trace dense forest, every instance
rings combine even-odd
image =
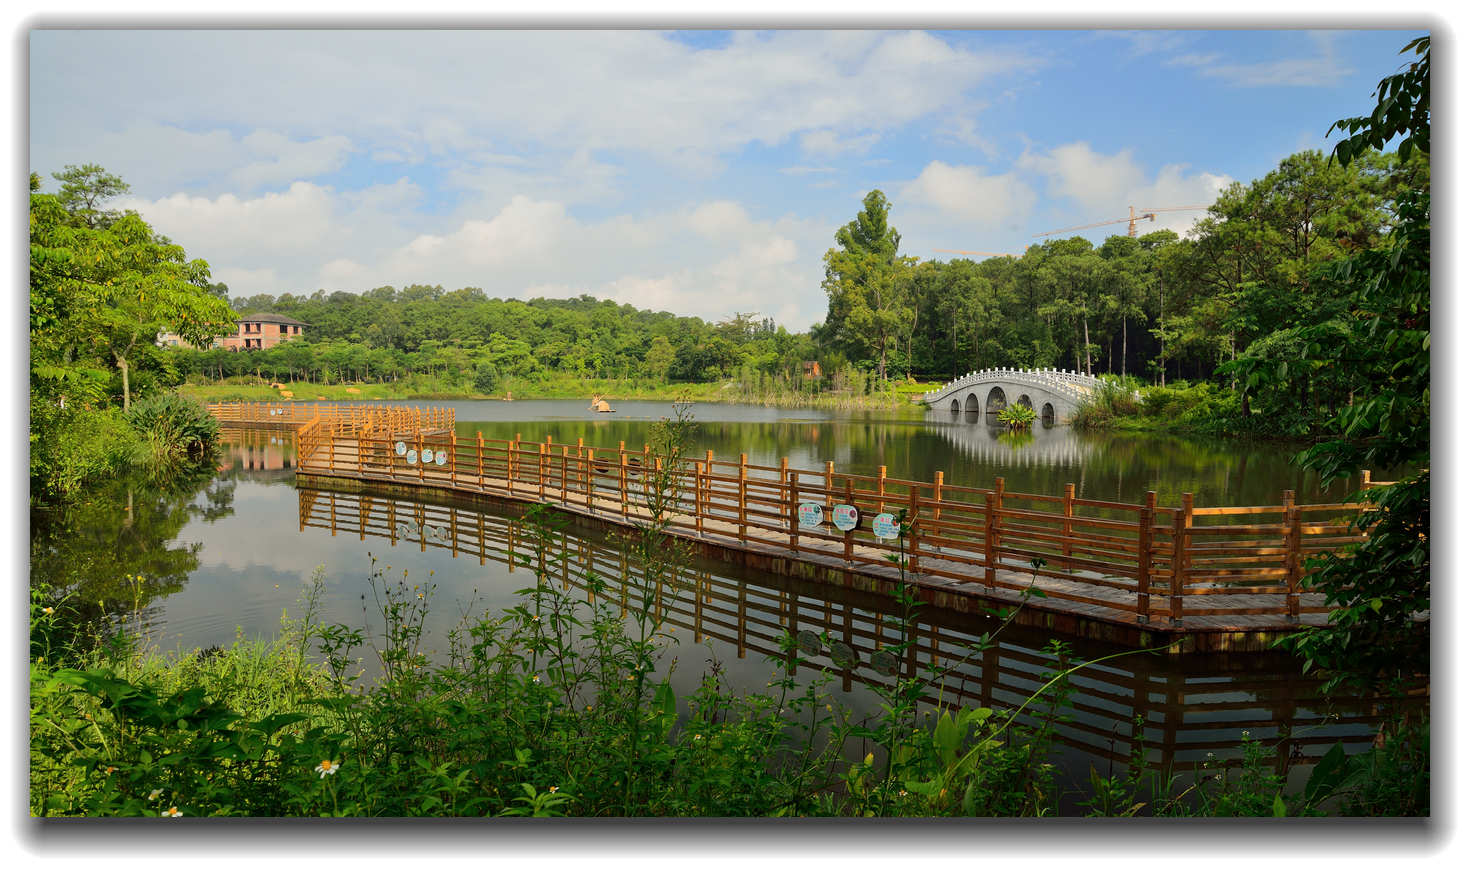
[[[1344,168],[1315,150],[1291,155],[1263,179],[1228,187],[1186,237],[1168,231],[1108,237],[1099,247],[1080,237],[1045,241],[1019,257],[940,262],[899,255],[900,234],[887,223],[889,203],[881,191],[872,191],[825,258],[828,317],[805,332],[790,332],[757,314],[738,314],[717,323],[593,299],[489,299],[481,289],[425,286],[232,299],[241,316],[263,311],[286,314],[309,324],[309,341],[262,352],[183,354],[183,371],[218,377],[255,373],[279,379],[386,381],[417,373],[522,375],[547,372],[606,378],[640,376],[656,381],[706,382],[730,377],[745,369],[794,380],[805,361],[820,361],[829,375],[848,363],[887,379],[902,375],[939,381],[988,366],[1055,367],[1141,378],[1150,383],[1213,379],[1218,365],[1246,353],[1276,355],[1286,331],[1341,315],[1349,293],[1328,269],[1347,254],[1374,248],[1387,231],[1394,200],[1409,189],[1428,191],[1429,167],[1421,152],[1406,159],[1370,151]],[[1346,392],[1325,375],[1290,388],[1298,400],[1332,409]]]

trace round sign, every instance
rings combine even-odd
[[[446,465],[447,455],[445,451],[438,451],[434,456],[435,463],[440,466]]]
[[[852,647],[845,643],[841,642],[834,642],[830,645],[829,652],[832,662],[839,667],[847,667],[855,665],[856,661],[856,654]]]
[[[812,502],[803,502],[798,507],[798,519],[801,526],[810,527],[817,527],[823,524],[824,510],[820,503]]]
[[[871,660],[871,664],[872,668],[881,674],[891,676],[896,675],[898,668],[898,659],[892,652],[884,651],[874,653]]]
[[[406,454],[408,450],[406,444],[400,440],[395,446],[395,450],[398,455],[402,456]]]
[[[800,650],[808,654],[815,655],[820,653],[822,646],[820,639],[817,634],[809,630],[801,630],[797,636],[797,645]]]
[[[875,536],[880,539],[893,539],[899,537],[899,529],[893,514],[884,513],[876,516],[872,521],[872,529]]]
[[[859,524],[860,516],[858,509],[851,505],[843,504],[834,506],[832,510],[832,522],[840,530],[844,532],[854,530]]]
[[[406,458],[408,464],[416,464],[418,461],[418,456],[416,450],[411,449],[407,451]]]

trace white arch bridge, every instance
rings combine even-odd
[[[996,413],[1013,403],[1019,402],[1028,406],[1044,418],[1070,419],[1079,403],[1086,399],[1101,382],[1098,378],[1066,370],[1022,370],[1001,368],[968,373],[936,390],[923,395],[923,399],[931,408],[977,416],[983,413]]]

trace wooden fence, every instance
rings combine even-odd
[[[884,466],[874,475],[805,470],[751,464],[744,453],[737,462],[717,461],[708,450],[703,458],[680,460],[674,478],[680,524],[700,535],[730,535],[740,541],[837,561],[895,568],[896,542],[880,540],[868,525],[877,515],[902,513],[911,524],[903,550],[909,570],[997,591],[1028,588],[1035,558],[1046,561],[1046,578],[1078,585],[1057,596],[1075,603],[1133,615],[1138,624],[1165,618],[1174,626],[1211,616],[1283,616],[1290,622],[1328,610],[1301,586],[1306,558],[1366,539],[1351,523],[1363,507],[1353,504],[1296,505],[1293,490],[1284,491],[1280,505],[1197,509],[1189,492],[1178,507],[1159,506],[1152,490],[1137,504],[1079,498],[1070,484],[1061,497],[1007,491],[1003,477],[988,488],[946,484],[941,471],[928,483],[889,477]],[[662,463],[644,448],[600,448],[543,441],[467,439],[446,428],[443,413],[420,422],[373,420],[337,412],[315,414],[298,429],[299,471],[495,494],[534,501],[551,501],[628,521],[648,521],[649,474]],[[857,508],[860,525],[846,532],[835,528],[832,511],[838,504]],[[799,513],[802,503],[821,505],[821,525],[802,526]]]
[[[1069,711],[1077,720],[1057,726],[1064,744],[1096,757],[1115,756],[1121,766],[1135,750],[1131,719],[1142,714],[1152,763],[1188,771],[1239,744],[1242,730],[1265,743],[1287,728],[1300,735],[1293,741],[1319,751],[1283,750],[1284,756],[1313,762],[1332,741],[1367,745],[1381,719],[1367,700],[1326,704],[1311,681],[1267,673],[1246,682],[1217,678],[1228,674],[1215,668],[1128,660],[1076,670],[1071,679],[1078,689]],[[893,610],[880,596],[815,587],[807,593],[745,577],[691,568],[655,599],[663,626],[675,626],[682,642],[699,642],[706,637],[735,645],[738,657],[781,655],[801,658],[801,666],[830,672],[845,692],[857,685],[889,685],[893,675],[874,668],[871,657],[879,646],[899,644],[900,632],[882,618]],[[299,496],[301,529],[329,529],[334,536],[355,535],[478,557],[480,564],[503,563],[513,572],[533,550],[528,530],[520,523],[490,514],[394,499],[303,488]],[[1007,641],[974,657],[977,624],[958,624],[945,612],[922,615],[910,637],[915,643],[892,670],[907,676],[932,662],[948,670],[924,692],[925,704],[965,702],[1006,709],[1017,707],[1040,688],[1049,665],[1038,650]],[[558,532],[553,550],[566,558],[550,571],[564,589],[584,587],[591,573],[614,585],[602,597],[625,608],[644,603],[626,554],[598,541]],[[850,650],[837,656],[808,637],[801,655],[778,650],[778,639],[785,633],[802,642],[802,631],[825,635]],[[1424,707],[1428,698],[1414,697],[1413,706]]]

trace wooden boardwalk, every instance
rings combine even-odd
[[[1301,588],[1307,557],[1360,542],[1366,536],[1351,525],[1360,505],[1296,505],[1292,491],[1284,491],[1280,505],[1197,509],[1186,492],[1179,508],[1159,507],[1152,491],[1138,505],[1078,498],[1071,484],[1060,497],[1009,492],[1000,477],[991,488],[946,484],[940,471],[931,483],[889,478],[885,467],[870,475],[792,469],[784,458],[779,467],[716,460],[708,450],[704,457],[668,463],[677,510],[668,529],[709,557],[857,590],[888,593],[907,580],[931,604],[967,612],[1018,606],[1017,624],[1129,646],[1171,645],[1182,652],[1262,650],[1284,633],[1329,623],[1322,597]],[[543,501],[604,529],[631,528],[646,522],[654,472],[666,465],[647,448],[598,448],[541,441],[469,439],[455,435],[453,410],[369,405],[240,403],[210,407],[223,422],[295,430],[301,483],[350,489],[360,484],[401,496],[454,498],[462,502],[498,504],[512,514]],[[890,530],[897,515],[909,523],[901,550]],[[1045,597],[1022,595],[1033,583]]]

